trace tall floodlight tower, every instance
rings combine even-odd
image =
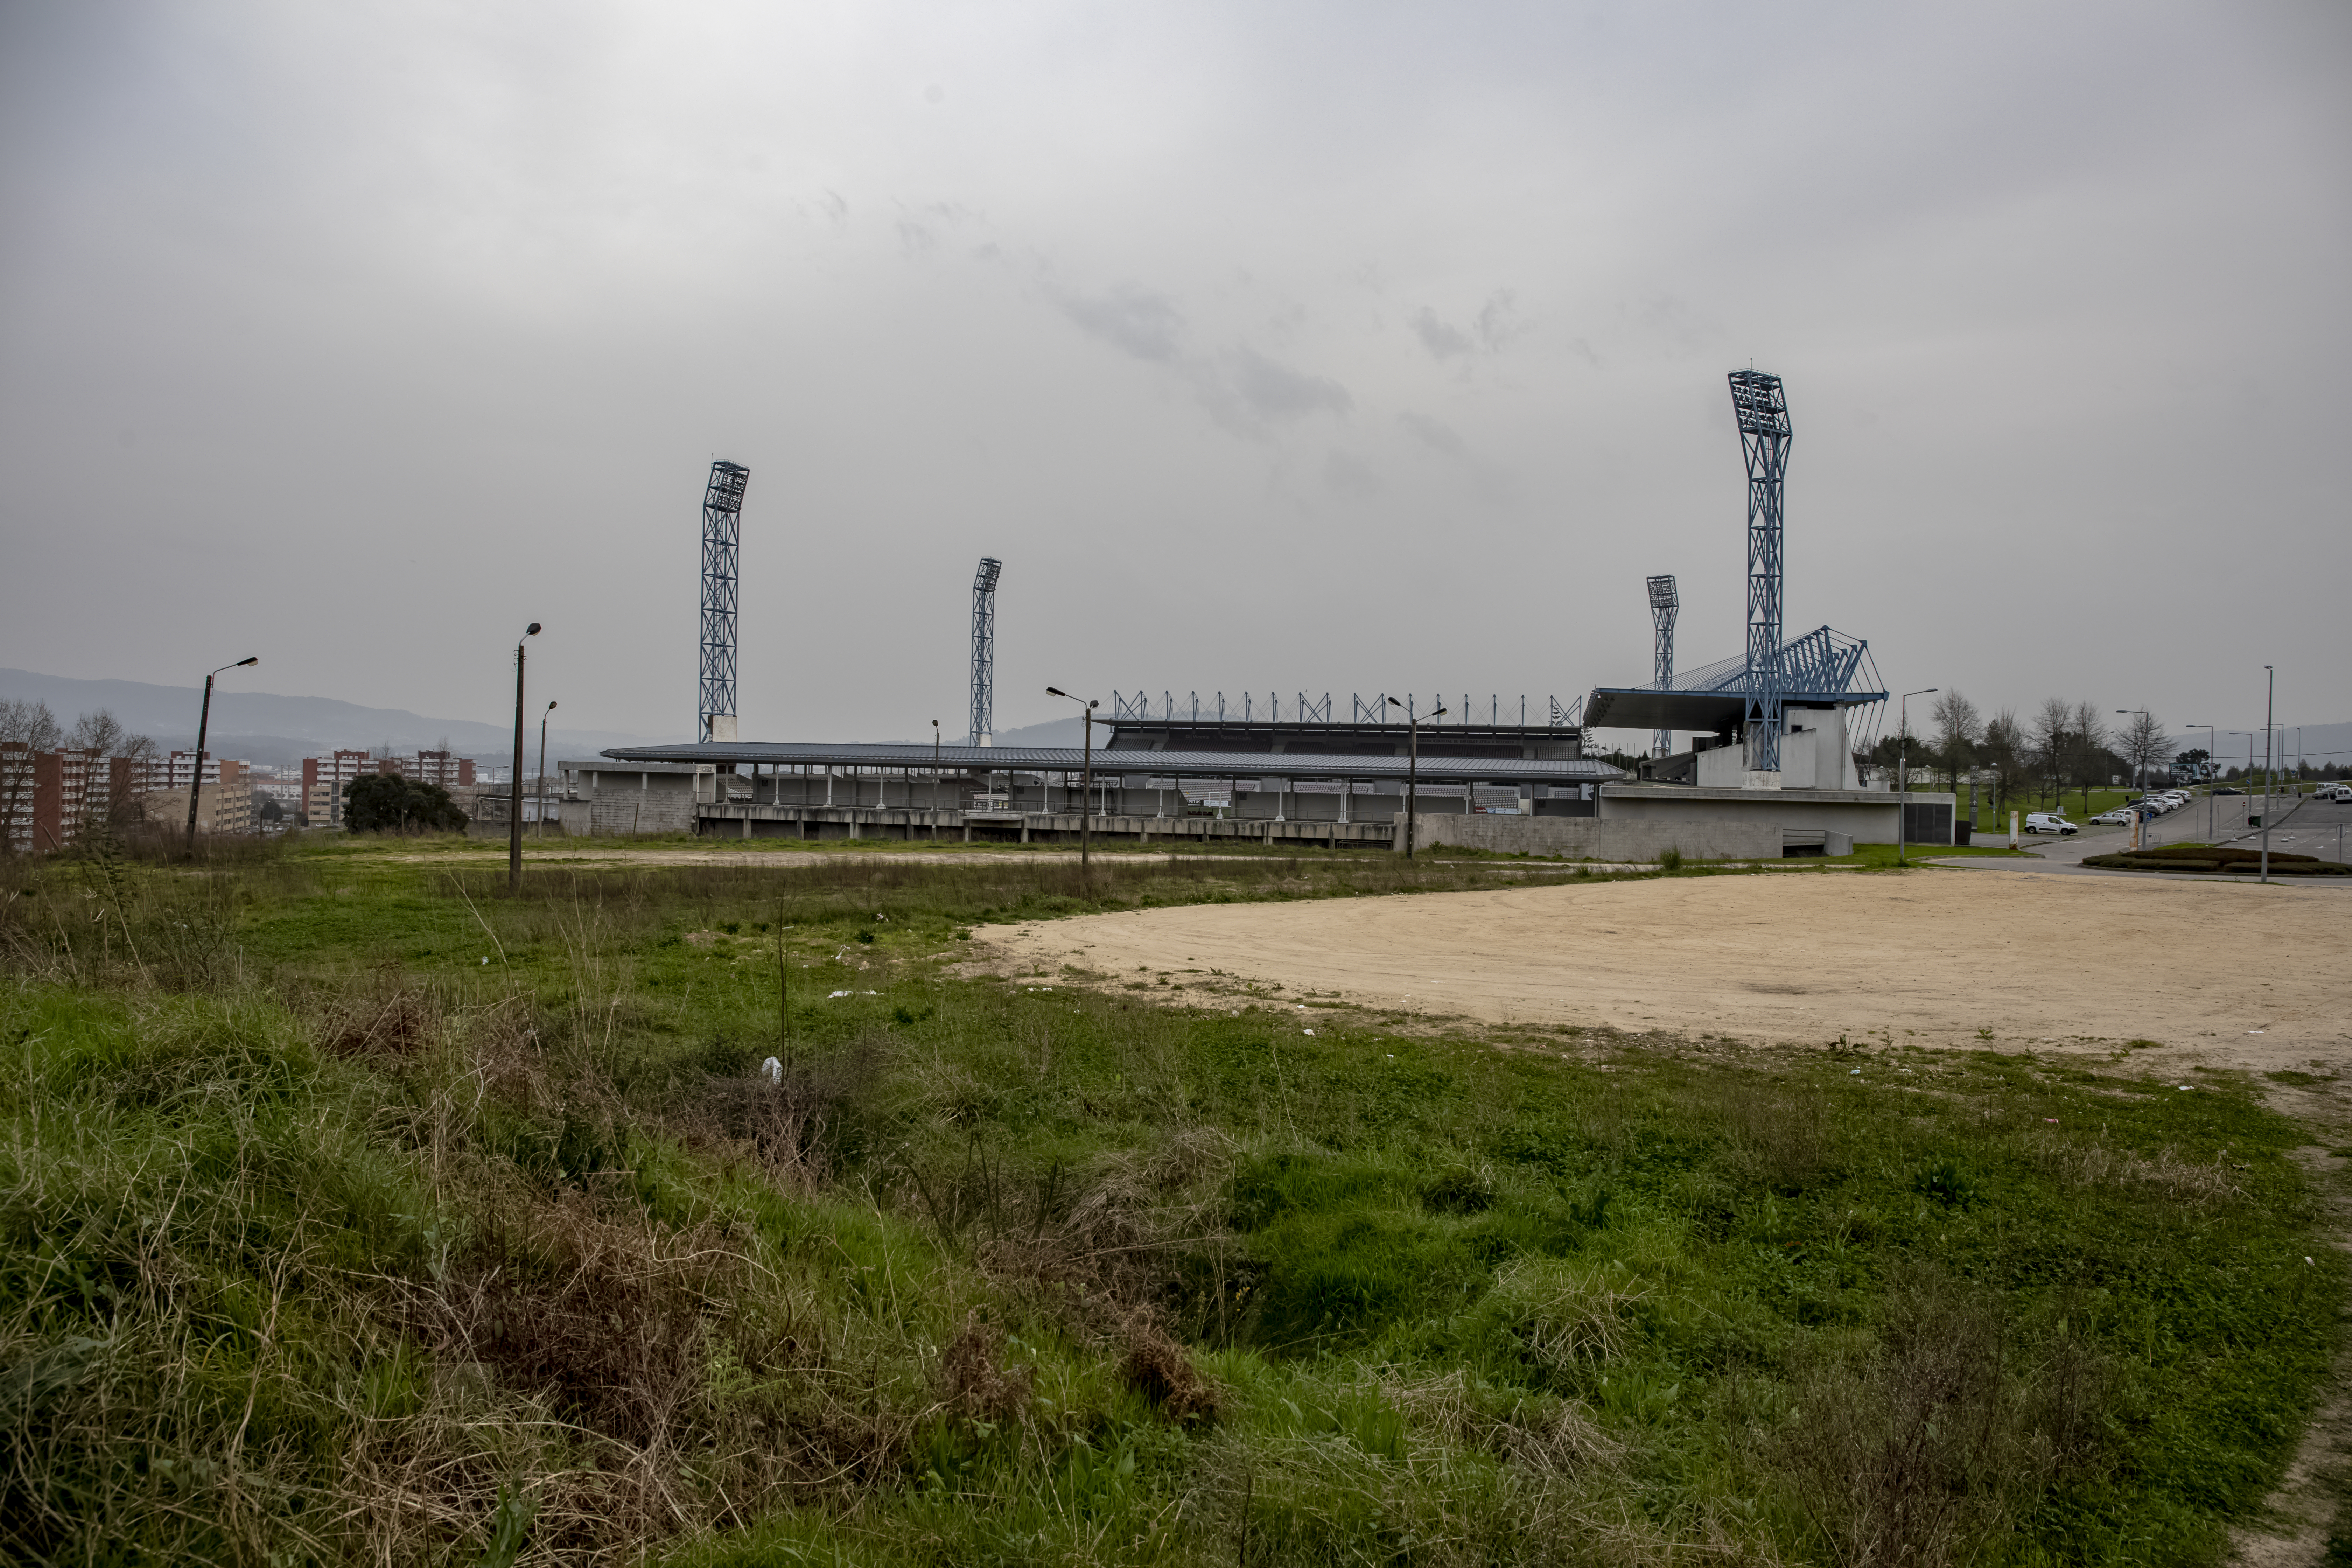
[[[971,744],[985,747],[992,744],[994,596],[1003,567],[996,558],[981,559],[973,584],[971,646]]]
[[[1783,479],[1791,430],[1780,377],[1750,370],[1730,373],[1728,379],[1748,473],[1748,515],[1747,768],[1753,784],[1772,787],[1780,772],[1782,713]]]
[[[740,516],[749,468],[725,460],[711,465],[703,508],[699,677],[698,740],[732,742],[737,740],[738,590],[740,573]]]
[[[1655,689],[1661,691],[1672,689],[1674,675],[1674,631],[1678,610],[1677,580],[1671,574],[1651,576],[1647,580],[1648,597],[1654,618],[1654,669]],[[1662,729],[1654,731],[1653,756],[1661,758],[1672,754],[1672,731]]]

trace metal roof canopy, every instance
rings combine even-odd
[[[1664,730],[1718,734],[1737,732],[1745,720],[1747,696],[1740,690],[1662,690],[1645,688],[1593,689],[1586,708],[1587,722],[1597,727],[1633,730]],[[1781,698],[1784,708],[1852,707],[1884,701],[1887,694],[1881,692],[1816,693],[1784,689]]]
[[[1096,771],[1103,779],[1129,773],[1190,778],[1272,775],[1316,779],[1404,779],[1410,760],[1402,756],[1250,752],[1108,752],[1097,749]],[[934,765],[934,748],[917,743],[706,742],[606,750],[601,755],[618,763],[648,763],[781,768],[807,766],[877,768],[928,773]],[[1422,757],[1418,763],[1418,776],[1433,781],[1586,783],[1622,778],[1621,769],[1591,760]],[[1023,772],[1079,773],[1086,763],[1080,748],[979,747],[965,745],[938,748],[938,766],[950,773]]]

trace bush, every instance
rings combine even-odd
[[[346,827],[354,832],[462,831],[469,819],[440,785],[409,780],[397,774],[373,774],[355,778],[344,786]]]

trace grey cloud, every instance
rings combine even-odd
[[[1432,448],[1446,456],[1459,459],[1468,458],[1467,447],[1459,433],[1441,420],[1412,411],[1404,411],[1398,415],[1398,421],[1409,433]]]
[[[1468,353],[1474,347],[1469,337],[1458,329],[1441,320],[1426,306],[1413,316],[1412,324],[1423,344],[1433,356],[1443,361]]]
[[[1226,356],[1225,367],[1231,386],[1247,408],[1263,419],[1285,420],[1319,412],[1344,415],[1353,407],[1352,399],[1343,385],[1328,378],[1299,372],[1273,361],[1245,346]]]
[[[1120,288],[1100,297],[1057,293],[1055,303],[1078,328],[1139,359],[1158,363],[1171,363],[1177,357],[1186,324],[1181,310],[1168,299],[1136,288]]]
[[[1323,472],[1324,484],[1332,493],[1345,500],[1359,500],[1370,498],[1381,489],[1380,482],[1374,471],[1361,459],[1348,452],[1334,449],[1327,457]]]
[[[1411,324],[1428,352],[1441,362],[1476,353],[1494,353],[1527,329],[1517,317],[1515,293],[1504,289],[1490,295],[1465,331],[1441,317],[1426,305],[1413,315]]]

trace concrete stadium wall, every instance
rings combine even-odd
[[[1416,836],[1421,846],[1451,845],[1490,851],[1623,861],[1649,861],[1671,847],[1688,859],[1775,859],[1782,855],[1782,834],[1780,823],[1707,818],[1643,820],[1486,816],[1420,817]]]
[[[1894,843],[1898,830],[1897,797],[1885,794],[1868,801],[1808,799],[1785,792],[1756,792],[1753,801],[1719,798],[1729,792],[1684,793],[1660,790],[1640,792],[1603,790],[1601,822],[1692,823],[1735,815],[1769,823],[1773,829],[1820,830],[1844,833],[1858,842]],[[1951,799],[1915,794],[1910,798],[1914,803]]]

